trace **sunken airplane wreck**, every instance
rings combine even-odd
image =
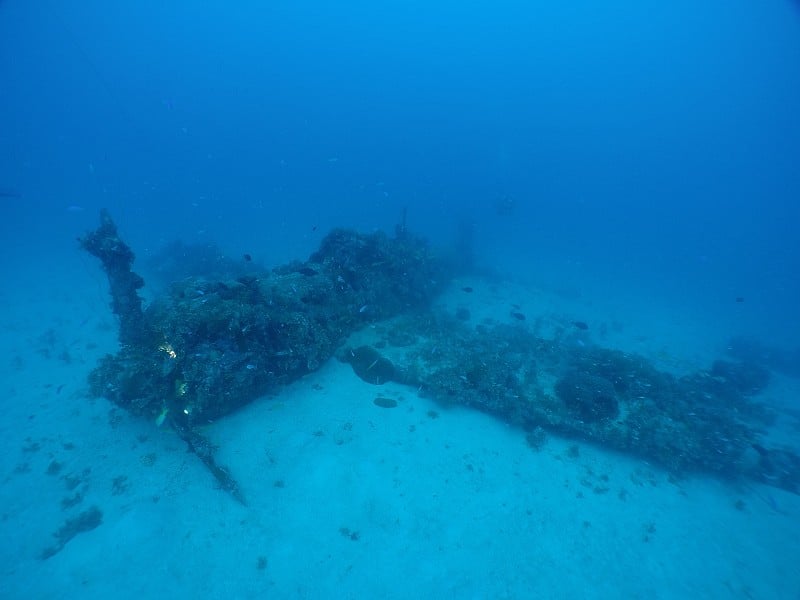
[[[214,448],[198,428],[315,370],[334,356],[351,364],[355,375],[376,386],[391,380],[411,387],[445,405],[462,404],[487,412],[528,431],[548,431],[585,440],[651,460],[676,473],[707,472],[731,479],[750,479],[800,494],[800,457],[793,449],[771,446],[763,434],[773,415],[756,398],[768,383],[769,372],[758,364],[718,360],[708,369],[680,377],[656,370],[645,358],[593,345],[582,347],[536,336],[525,322],[472,325],[432,308],[432,301],[445,289],[458,261],[446,261],[400,224],[392,238],[382,233],[366,235],[338,228],[329,233],[306,262],[293,262],[267,271],[223,278],[188,277],[174,282],[168,291],[145,308],[138,292],[145,282],[132,269],[135,254],[119,237],[111,215],[103,210],[99,227],[78,240],[83,249],[100,259],[110,285],[112,311],[118,316],[120,351],[103,358],[89,376],[91,393],[172,429],[204,463],[223,489],[244,504],[247,485],[242,486],[228,468],[216,462]],[[356,347],[345,347],[348,338],[364,342]]]

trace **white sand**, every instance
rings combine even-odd
[[[114,349],[114,332],[103,279],[89,262],[79,259],[47,281],[21,279],[3,291],[0,335],[2,386],[2,485],[0,489],[0,598],[649,598],[796,598],[800,592],[800,497],[755,485],[735,486],[703,475],[679,480],[642,461],[553,436],[539,453],[528,447],[523,433],[489,416],[462,408],[444,409],[401,385],[369,386],[354,376],[349,366],[334,361],[271,398],[262,398],[204,431],[220,446],[218,457],[240,481],[249,506],[244,507],[216,487],[207,471],[173,434],[86,395],[86,376],[99,356]],[[645,353],[678,371],[705,360],[719,349],[716,335],[695,335],[698,320],[690,315],[629,311],[635,300],[610,307],[535,289],[471,280],[457,283],[440,303],[469,306],[475,322],[516,302],[532,326],[539,315],[544,329],[559,321],[586,320],[592,333],[609,322],[602,344]],[[65,520],[95,505],[103,511],[103,525],[77,536],[47,561],[39,558]],[[798,382],[781,379],[769,393],[797,398]],[[390,410],[373,405],[375,395],[395,398],[399,406]],[[84,500],[65,509],[61,501],[81,492]],[[56,474],[46,472],[54,460],[62,465]],[[462,284],[475,287],[473,295],[459,291]]]

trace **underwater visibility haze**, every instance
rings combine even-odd
[[[3,349],[0,596],[12,598],[176,597],[383,598],[800,598],[800,245],[800,3],[794,0],[498,2],[85,2],[0,2],[0,343]]]

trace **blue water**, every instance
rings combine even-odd
[[[20,192],[21,199],[3,199],[3,239],[30,243],[33,225],[46,233],[86,229],[103,205],[119,217],[135,245],[152,244],[163,238],[209,236],[236,252],[280,239],[288,257],[301,256],[315,247],[311,227],[324,232],[330,225],[391,229],[403,207],[408,207],[411,227],[445,243],[461,218],[475,222],[477,248],[499,249],[504,255],[553,262],[569,256],[591,272],[651,280],[723,302],[740,295],[789,326],[800,295],[796,233],[800,219],[800,110],[800,14],[794,1],[618,2],[456,3],[445,2],[241,3],[234,9],[223,3],[80,4],[3,2],[1,7],[0,186]],[[506,195],[517,202],[512,218],[497,216],[493,203]],[[65,213],[72,204],[86,209],[82,215]]]
[[[79,253],[74,238],[96,225],[99,208],[108,208],[136,253],[144,258],[177,237],[192,244],[213,241],[232,257],[248,253],[267,266],[307,256],[331,227],[392,231],[406,208],[409,228],[445,248],[455,243],[460,226],[472,232],[478,264],[522,283],[601,294],[606,303],[638,294],[720,323],[721,337],[748,334],[764,344],[790,350],[800,346],[800,245],[800,3],[788,0],[497,2],[418,1],[270,2],[28,2],[4,0],[0,12],[0,275],[57,269],[60,255]]]

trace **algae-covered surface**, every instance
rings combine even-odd
[[[571,320],[566,331],[582,333],[585,339],[571,339],[563,330],[552,336],[538,335],[518,308],[510,311],[511,324],[486,319],[474,326],[461,310],[452,315],[432,305],[454,273],[448,264],[402,227],[393,238],[334,229],[305,263],[290,263],[263,273],[220,282],[188,276],[143,311],[137,291],[144,281],[131,270],[134,253],[119,237],[110,214],[102,212],[100,226],[80,240],[83,248],[100,259],[109,281],[113,312],[120,317],[121,351],[105,357],[89,377],[93,395],[109,399],[133,413],[168,422],[213,473],[222,486],[244,503],[236,478],[214,460],[214,449],[197,428],[317,369],[340,347],[339,358],[350,364],[355,375],[371,385],[399,382],[443,404],[457,404],[478,409],[524,429],[542,428],[652,460],[676,474],[702,470],[733,479],[750,479],[797,493],[800,489],[800,457],[792,448],[772,447],[761,432],[775,416],[754,398],[769,384],[770,371],[758,361],[718,359],[707,367],[678,376],[659,369],[645,356],[602,347],[591,339],[587,322]],[[389,326],[384,336],[354,348],[344,344],[346,336],[362,337],[365,324]],[[393,359],[383,355],[376,346],[399,356]]]

